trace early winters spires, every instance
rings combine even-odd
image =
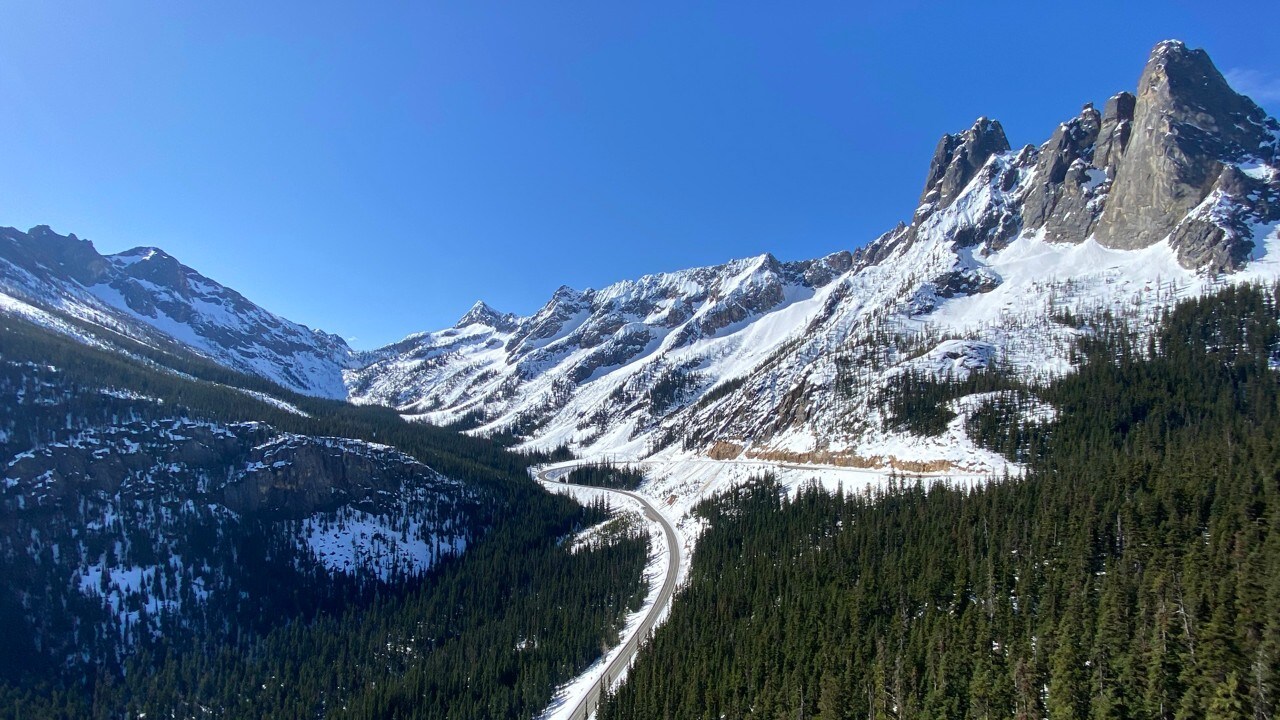
[[[1169,237],[1184,265],[1234,270],[1243,260],[1244,249],[1219,230],[1186,226],[1182,219],[1203,202],[1215,188],[1221,186],[1226,163],[1243,161],[1253,156],[1267,162],[1274,159],[1276,124],[1251,99],[1234,92],[1203,50],[1191,49],[1179,41],[1164,41],[1154,48],[1141,76],[1133,114],[1132,131],[1120,164],[1107,157],[1108,165],[1115,166],[1115,181],[1095,233],[1099,242],[1108,247],[1131,249],[1146,247]]]
[[[961,133],[944,135],[936,147],[920,201],[921,205],[931,204],[934,209],[944,208],[956,198],[976,173],[993,154],[1009,151],[1010,146],[1001,125],[998,121],[982,117],[969,129]]]

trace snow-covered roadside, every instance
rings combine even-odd
[[[828,465],[798,464],[759,460],[718,460],[702,457],[691,456],[661,460],[649,460],[634,464],[648,478],[638,492],[653,500],[676,527],[682,538],[686,553],[690,558],[704,528],[702,522],[691,512],[698,503],[766,474],[772,474],[793,498],[801,488],[815,484],[831,492],[842,491],[847,494],[886,486],[893,471],[886,469],[867,469]],[[959,486],[970,486],[984,482],[990,477],[1006,471],[1015,476],[1023,470],[1017,466],[1008,463],[1001,471],[974,473],[941,472],[909,475],[930,482],[937,481]]]
[[[565,685],[558,688],[549,707],[538,716],[538,720],[568,720],[581,701],[623,651],[646,617],[652,612],[665,584],[670,552],[661,524],[648,518],[640,501],[623,494],[600,489],[566,485],[554,482],[542,482],[548,490],[572,496],[580,503],[588,504],[604,496],[619,512],[633,515],[648,528],[651,541],[651,553],[644,574],[650,588],[640,608],[627,616],[617,644],[584,672]],[[608,679],[611,687],[617,687],[625,678],[625,670]],[[657,623],[661,623],[670,609],[665,606],[658,610]]]

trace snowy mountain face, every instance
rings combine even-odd
[[[101,256],[88,241],[57,234],[44,225],[24,233],[12,228],[0,228],[0,310],[20,314],[58,330],[75,334],[74,328],[62,320],[68,317],[106,327],[149,345],[161,340],[176,341],[229,368],[260,376],[291,390],[315,396],[345,398],[342,370],[355,362],[353,352],[341,338],[285,320],[248,301],[238,293],[207,278],[157,248],[138,248],[114,255]]]
[[[786,309],[811,302],[851,267],[852,255],[842,252],[813,262],[783,263],[768,255],[718,266],[650,276],[583,293],[563,286],[540,311],[527,318],[504,317],[479,304],[451,329],[412,337],[376,353],[374,362],[348,374],[353,400],[393,405],[435,423],[468,422],[487,430],[509,430],[527,435],[554,417],[569,418],[581,431],[598,434],[613,429],[613,420],[623,415],[640,426],[655,424],[668,410],[677,409],[710,388],[716,378],[700,371],[714,357],[745,372],[765,358],[778,339],[793,329]],[[776,327],[758,323],[765,316],[775,317]]]
[[[65,318],[88,320],[146,341],[159,337],[185,344],[221,363],[311,394],[393,406],[411,418],[485,434],[510,433],[530,448],[568,445],[585,455],[639,458],[657,453],[815,461],[863,467],[992,469],[1001,462],[968,442],[960,426],[976,399],[956,403],[957,421],[940,436],[920,437],[891,426],[882,407],[886,389],[905,373],[958,377],[994,366],[1028,377],[1070,372],[1072,342],[1085,330],[1079,319],[1104,312],[1138,326],[1175,301],[1225,282],[1269,280],[1280,276],[1280,124],[1229,86],[1204,52],[1171,41],[1156,45],[1134,92],[1121,92],[1061,124],[1040,147],[1011,148],[999,122],[982,117],[968,130],[939,140],[913,217],[862,248],[809,261],[781,262],[769,255],[618,283],[600,290],[559,289],[538,312],[523,318],[477,303],[453,328],[418,334],[373,352],[354,354],[340,339],[278,318],[153,248],[102,257],[88,243],[38,227],[29,233],[0,230],[0,308],[75,335]]]
[[[957,403],[958,420],[940,437],[921,437],[887,426],[880,397],[894,378],[910,371],[957,378],[995,364],[1025,376],[1050,376],[1071,370],[1071,344],[1082,330],[1077,319],[1106,311],[1139,327],[1163,306],[1221,283],[1267,280],[1280,276],[1280,123],[1230,88],[1204,52],[1166,41],[1155,48],[1134,92],[1114,95],[1099,112],[1092,104],[1058,127],[1043,146],[1011,149],[999,123],[982,117],[971,129],[940,140],[914,217],[862,249],[807,262],[782,263],[768,256],[625,282],[597,291],[562,288],[532,317],[503,316],[480,303],[452,329],[417,335],[373,354],[371,363],[346,374],[353,401],[386,403],[431,423],[462,423],[480,433],[513,432],[539,448],[567,444],[585,454],[636,457],[688,453],[822,462],[873,467],[990,469],[1003,463],[966,441],[959,425],[977,398]]]

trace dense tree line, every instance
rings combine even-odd
[[[619,620],[643,598],[648,537],[634,532],[616,533],[609,542],[574,551],[562,539],[605,518],[606,506],[582,508],[564,497],[543,492],[529,477],[528,465],[545,457],[516,454],[488,440],[403,420],[390,408],[356,406],[293,394],[262,380],[236,374],[178,348],[155,349],[111,334],[109,343],[129,350],[131,357],[69,340],[12,317],[0,318],[0,390],[24,401],[6,403],[0,416],[0,447],[11,456],[35,446],[61,442],[87,428],[183,417],[225,422],[262,421],[281,431],[307,435],[357,438],[394,446],[452,478],[465,482],[474,502],[468,519],[481,539],[458,558],[444,558],[426,574],[398,583],[367,582],[319,572],[304,574],[277,560],[291,552],[291,540],[271,534],[277,526],[243,517],[235,529],[234,554],[245,559],[236,586],[250,597],[248,613],[225,614],[216,626],[161,624],[166,632],[140,644],[120,662],[98,657],[94,645],[85,645],[86,661],[68,664],[52,655],[50,637],[28,631],[23,589],[68,581],[64,576],[29,577],[33,565],[16,556],[0,560],[0,624],[5,628],[0,657],[0,718],[81,717],[327,717],[458,718],[531,717],[547,705],[556,686],[578,674],[616,640]],[[20,533],[58,519],[44,509],[45,518],[9,503],[0,503],[0,532]],[[45,631],[72,633],[97,601],[87,596],[81,606],[53,613],[64,622]],[[191,527],[187,543],[225,543],[227,527]],[[250,388],[284,400],[308,415],[303,416],[233,388]],[[129,544],[145,551],[147,537]]]
[[[567,482],[577,484],[625,490],[635,490],[644,482],[644,475],[640,472],[627,465],[608,462],[579,465],[572,469],[565,478]]]
[[[1280,705],[1280,401],[1277,290],[1244,287],[1179,305],[1149,334],[1105,322],[1094,324],[1079,348],[1080,372],[1028,391],[1057,410],[1052,416],[1025,417],[1014,407],[1031,399],[1013,395],[986,409],[987,440],[1031,461],[1026,477],[997,479],[972,490],[898,479],[884,491],[849,496],[809,489],[788,500],[773,480],[759,480],[698,508],[710,525],[697,550],[689,584],[601,718],[1078,718],[1274,718]]]

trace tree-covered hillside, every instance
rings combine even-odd
[[[1002,478],[975,489],[956,489],[907,479],[881,493],[839,496],[811,489],[788,501],[768,478],[741,488],[699,509],[711,524],[697,549],[690,584],[602,718],[1088,718],[1272,718],[1280,705],[1280,333],[1277,288],[1231,288],[1214,297],[1181,303],[1150,333],[1134,333],[1102,320],[1079,348],[1080,371],[1043,387],[1008,389],[995,395],[970,424],[992,446],[1032,462],[1026,478]],[[927,403],[898,398],[898,406],[928,413]],[[947,388],[919,388],[941,403]]]
[[[538,457],[517,455],[490,441],[403,420],[392,410],[309,398],[227,370],[180,349],[147,347],[86,324],[79,331],[112,348],[83,345],[15,318],[0,318],[0,449],[4,466],[0,492],[0,718],[80,717],[531,717],[547,705],[555,688],[589,665],[616,636],[620,618],[641,599],[648,544],[644,534],[621,533],[606,542],[575,550],[565,537],[604,518],[606,507],[585,508],[539,489],[526,470]],[[371,554],[347,556],[353,541]]]

